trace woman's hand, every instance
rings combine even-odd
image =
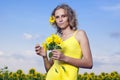
[[[52,52],[53,56],[52,54],[52,59],[59,60],[63,61],[65,58],[64,54],[59,50],[52,50]]]
[[[35,48],[36,54],[42,56],[43,57],[47,57],[47,53],[46,53],[45,49],[38,44],[36,44]]]

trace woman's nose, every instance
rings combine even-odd
[[[59,22],[62,22],[63,20],[61,16],[59,19]]]

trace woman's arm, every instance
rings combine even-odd
[[[52,59],[48,60],[47,53],[42,46],[41,48],[39,44],[38,43],[35,47],[36,54],[43,57],[44,64],[46,71],[48,71],[52,65],[53,63],[53,61],[51,60]]]
[[[76,38],[80,44],[82,51],[83,55],[82,59],[79,59],[73,58],[63,55],[63,53],[59,52],[57,53],[56,51],[58,50],[55,50],[54,51],[53,50],[54,54],[53,58],[56,59],[63,61],[74,66],[82,68],[87,68],[91,69],[93,65],[92,57],[90,48],[88,39],[86,33],[82,30],[78,31],[78,32],[76,36]],[[58,54],[59,53],[59,56]]]
[[[91,52],[88,39],[86,34],[83,30],[79,30],[76,36],[76,38],[80,44],[82,51],[83,55],[82,59],[78,59],[72,58],[65,56],[64,60],[63,58],[64,61],[77,67],[86,68],[92,68],[93,64]]]
[[[48,60],[48,57],[44,56],[46,57],[43,57],[44,64],[46,71],[47,73],[51,67],[53,64],[53,63],[52,59]]]

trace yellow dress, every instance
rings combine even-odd
[[[61,61],[55,60],[53,65],[48,72],[46,76],[46,80],[77,80],[78,70],[80,70],[76,67]],[[82,51],[80,45],[76,39],[75,36],[77,32],[76,30],[71,37],[66,40],[63,41],[62,46],[62,51],[66,57],[67,56],[74,58],[79,59],[83,58],[82,57]]]

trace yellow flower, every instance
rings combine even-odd
[[[53,16],[51,16],[49,20],[49,21],[51,24],[55,23],[55,17]]]
[[[57,35],[59,34],[52,34],[52,38],[61,38]]]
[[[52,38],[53,37],[49,37],[46,39],[46,43],[49,44],[53,41]]]
[[[58,44],[62,43],[62,39],[60,38],[55,38],[54,41],[57,45]]]
[[[45,45],[48,45],[44,42],[43,41],[42,45],[45,50],[46,52],[47,50],[47,46]]]
[[[47,38],[46,39],[42,44],[42,47],[46,50],[44,51],[56,49],[61,49],[61,46],[62,40],[59,36],[58,34],[53,34]],[[52,52],[49,52],[49,56],[51,59],[52,53]]]
[[[54,34],[52,34],[52,35],[47,38],[46,38],[45,42],[42,43],[42,45],[45,50],[45,51],[50,50],[57,49],[61,49],[61,47],[62,39],[58,36],[60,35]]]
[[[54,41],[56,45],[57,43],[57,45],[61,43],[62,43],[62,39],[60,38],[58,34],[52,34],[52,36],[51,36],[53,40],[53,43]]]

